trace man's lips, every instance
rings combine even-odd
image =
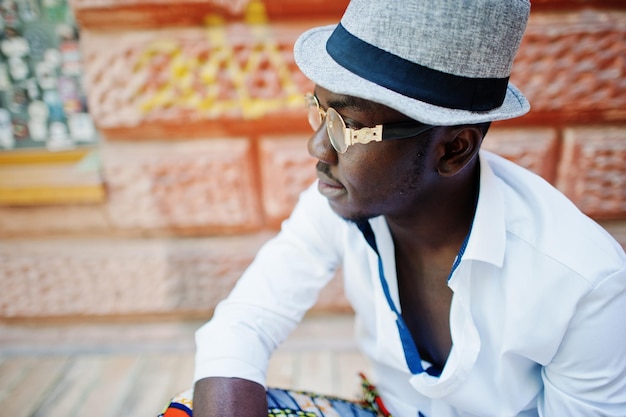
[[[324,173],[320,171],[317,171],[317,175],[319,182],[323,183],[328,186],[339,188],[343,188],[343,186],[336,180],[330,177]]]
[[[337,197],[341,195],[346,191],[343,185],[334,179],[330,177],[324,173],[318,170],[317,172],[318,182],[318,189],[321,194],[330,199]]]

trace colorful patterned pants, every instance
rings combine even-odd
[[[279,389],[267,389],[268,417],[376,417],[380,415],[373,407],[366,403],[358,403],[332,397],[303,392]],[[193,390],[190,389],[175,396],[167,407],[159,417],[192,417],[192,406]]]

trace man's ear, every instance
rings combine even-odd
[[[440,175],[448,177],[456,175],[459,172],[477,155],[483,138],[483,132],[479,127],[471,125],[455,127],[450,129],[449,133],[441,145],[442,147],[441,158],[439,159],[437,168]]]

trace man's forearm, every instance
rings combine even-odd
[[[267,417],[267,401],[265,388],[261,385],[255,382],[238,378],[211,377],[202,379],[196,382],[194,389],[193,406],[193,413],[194,417],[231,417],[235,416],[258,417]]]

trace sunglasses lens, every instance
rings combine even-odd
[[[347,144],[345,143],[344,134],[346,128],[343,120],[339,114],[333,108],[328,108],[326,116],[326,120],[327,132],[331,143],[337,152],[341,153],[345,153],[347,149]]]
[[[308,93],[305,97],[305,105],[306,107],[308,120],[310,125],[314,131],[318,130],[322,123],[322,116],[320,113],[318,105],[316,100],[314,96]]]

